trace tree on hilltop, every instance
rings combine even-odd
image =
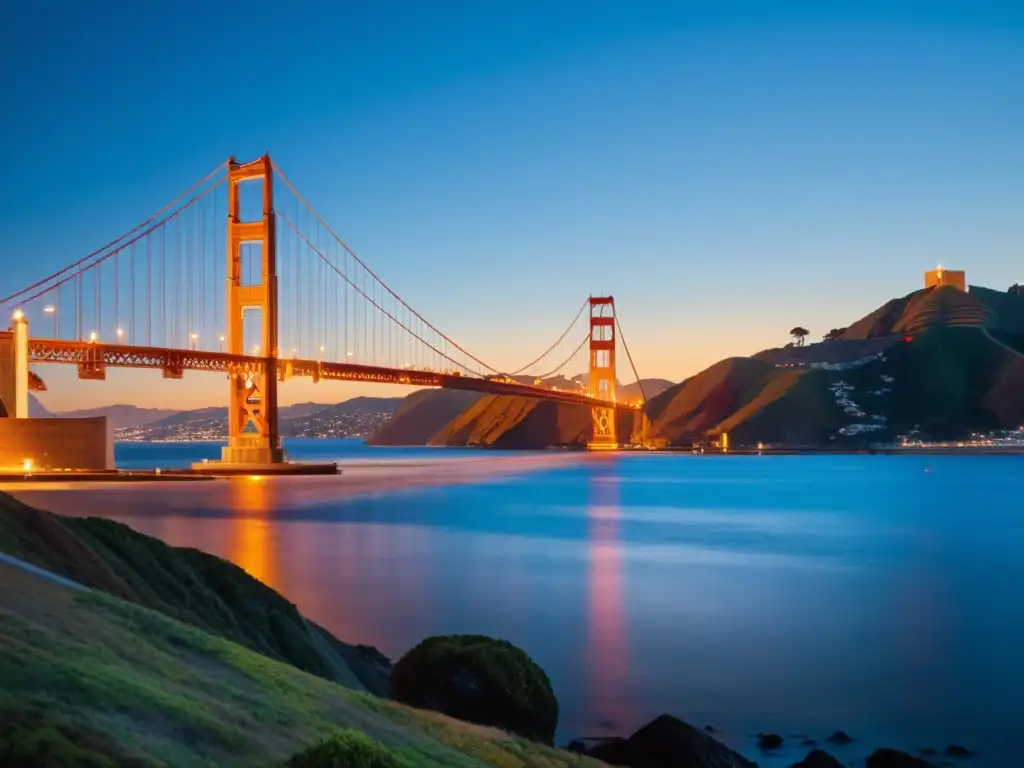
[[[847,330],[846,326],[841,328],[834,328],[824,335],[823,338],[825,340],[834,340],[840,338]]]
[[[809,335],[809,331],[803,327],[797,326],[792,329],[789,333],[793,338],[796,346],[801,348],[804,344],[805,338]]]

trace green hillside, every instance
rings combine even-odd
[[[600,763],[436,714],[415,710],[327,681],[166,616],[95,591],[71,589],[0,563],[0,765],[94,766],[282,766],[291,754],[345,728],[354,729],[389,747],[405,766],[476,768],[484,766],[596,766]]]
[[[678,444],[728,431],[734,444],[831,445],[884,441],[916,429],[934,439],[959,439],[974,431],[1015,428],[1024,423],[1024,400],[1018,396],[1024,381],[1024,357],[992,340],[981,327],[939,325],[904,340],[897,340],[867,357],[838,364],[773,365],[763,360],[740,358],[723,361],[663,393],[651,403],[652,434]]]
[[[154,538],[144,536],[117,522],[99,518],[65,518],[29,507],[0,493],[0,550],[105,593],[162,613],[323,678],[382,695],[386,694],[390,663],[372,648],[343,644],[319,626],[305,619],[294,605],[232,563],[193,549],[173,548]]]

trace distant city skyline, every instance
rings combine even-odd
[[[326,219],[405,300],[465,347],[496,365],[514,368],[553,342],[586,294],[613,294],[641,376],[680,380],[723,358],[785,344],[790,327],[801,324],[815,338],[921,286],[921,273],[938,265],[967,272],[968,283],[1001,289],[1023,281],[1024,207],[1024,8],[952,2],[720,3],[522,3],[511,9],[466,2],[353,4],[312,2],[285,9],[264,0],[206,5],[188,0],[171,15],[145,6],[120,8],[117,25],[87,7],[44,2],[5,9],[0,64],[10,84],[0,138],[9,149],[0,196],[5,295],[51,273],[132,227],[229,155],[248,160],[268,150]],[[158,371],[109,370],[107,382],[78,381],[70,366],[38,366],[51,391],[39,399],[54,411],[125,402],[147,407],[193,408],[227,403],[223,376],[187,373],[183,381],[164,380]],[[359,395],[396,396],[406,387],[290,381],[281,386],[282,402],[335,402]]]

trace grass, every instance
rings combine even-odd
[[[438,714],[418,711],[338,685],[156,612],[94,591],[73,590],[0,564],[0,677],[4,682],[0,710],[7,713],[6,721],[22,723],[17,732],[20,745],[41,741],[69,751],[80,750],[92,756],[94,765],[211,765],[266,766],[283,764],[291,755],[347,728],[356,730],[392,750],[400,765],[519,768],[601,764],[490,729],[462,723]]]
[[[303,617],[293,604],[234,564],[197,550],[170,547],[159,540],[139,534],[123,524],[100,518],[67,518],[40,511],[0,494],[0,550],[21,558],[90,587],[158,611],[329,680],[380,694],[386,694],[389,665],[385,658],[372,649],[345,644]]]

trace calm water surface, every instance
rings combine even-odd
[[[239,485],[231,508],[169,513],[143,507],[113,513],[140,531],[232,559],[298,604],[305,613],[345,640],[375,645],[394,658],[432,633],[477,632],[506,638],[527,650],[550,674],[562,707],[559,739],[630,731],[664,711],[724,730],[722,738],[767,766],[786,765],[805,748],[766,758],[753,749],[753,734],[763,730],[822,739],[837,728],[848,731],[859,743],[831,752],[850,761],[879,743],[913,750],[959,742],[981,752],[974,766],[1014,766],[1024,684],[1024,459],[1015,457],[853,456],[738,457],[633,455],[588,457],[581,465],[480,484],[395,492],[370,498],[326,501],[283,493],[290,478]],[[369,449],[350,441],[295,441],[288,447],[295,458],[393,458],[457,456],[465,452],[428,449]],[[117,454],[121,466],[171,466],[220,453],[215,445],[120,445]]]

